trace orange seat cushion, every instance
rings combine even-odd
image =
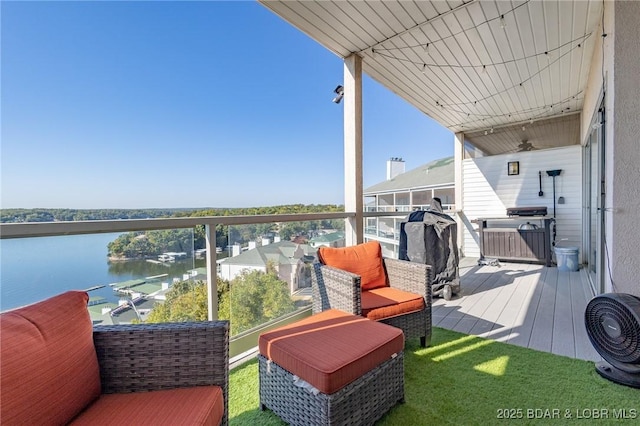
[[[224,414],[224,400],[222,388],[216,386],[201,386],[195,387],[132,393],[102,395],[97,401],[69,424],[73,425],[163,425],[220,425]]]
[[[386,286],[387,284],[386,275],[383,264],[381,248],[379,242],[375,241],[365,243],[345,248],[319,247],[318,251],[318,257],[321,263],[330,266],[359,275],[361,278],[361,289],[366,290]]]
[[[30,425],[65,424],[99,396],[100,392],[99,368],[93,342],[93,328],[87,308],[88,296],[85,292],[71,291],[35,304],[0,314],[0,368],[1,374],[0,393],[0,418],[3,425],[16,424]]]
[[[361,305],[362,303],[362,315],[371,320],[377,320],[405,314],[422,310],[425,306],[424,298],[420,295],[390,287],[384,287],[362,292]]]
[[[403,350],[404,340],[402,330],[358,316],[332,309],[311,316],[295,323],[261,334],[259,340],[259,353],[277,364],[289,372],[301,378],[325,394],[332,394],[392,357]]]

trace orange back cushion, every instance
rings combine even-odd
[[[0,368],[1,372],[0,393],[0,418],[3,424],[65,424],[100,395],[100,383],[99,368],[93,342],[93,328],[87,308],[88,296],[86,292],[71,291],[35,304],[0,314]]]
[[[361,290],[367,290],[387,286],[386,275],[383,264],[380,244],[376,241],[369,242],[350,247],[340,248],[322,247],[318,249],[318,259],[324,264],[330,266],[356,274],[361,277]]]

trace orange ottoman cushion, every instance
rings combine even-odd
[[[376,367],[396,354],[402,352],[404,345],[404,338],[402,330],[358,316],[332,309],[317,314],[295,323],[260,335],[259,342],[259,350],[261,355],[274,362],[292,374],[301,378],[323,393],[332,394]]]
[[[384,287],[362,292],[361,304],[362,306],[362,315],[371,320],[379,320],[422,310],[425,306],[424,298],[417,294],[389,287]]]
[[[100,380],[98,363],[93,343],[93,328],[87,308],[88,296],[85,292],[71,291],[25,307],[0,314],[0,339],[1,401],[0,418],[3,425],[16,424],[65,424],[100,395]]]
[[[381,247],[378,241],[373,241],[362,244],[343,248],[320,247],[317,252],[318,258],[323,264],[356,274],[361,277],[361,289],[364,290],[381,287],[387,285],[386,276],[383,264]]]
[[[183,388],[145,392],[103,395],[85,411],[72,421],[70,425],[155,425],[219,425],[224,415],[224,401],[222,389],[217,386],[198,386],[200,387]]]

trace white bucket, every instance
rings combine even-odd
[[[556,257],[557,265],[559,271],[578,271],[579,269],[578,257],[579,249],[578,247],[557,247],[557,245],[554,249]]]

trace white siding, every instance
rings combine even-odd
[[[562,169],[561,175],[556,178],[556,199],[564,196],[565,204],[556,204],[557,234],[556,241],[559,246],[582,247],[582,170],[581,147],[577,145],[559,148],[483,157],[463,160],[463,200],[465,223],[463,234],[463,251],[465,256],[479,257],[477,226],[472,220],[482,217],[506,217],[507,207],[547,206],[549,216],[553,216],[553,179],[546,174],[547,170]],[[507,164],[511,161],[519,161],[520,175],[511,176],[507,175]],[[538,171],[542,171],[542,183],[543,197],[538,196],[539,188]]]
[[[230,281],[240,274],[244,271],[251,271],[256,270],[266,272],[266,267],[257,266],[241,265],[233,265],[225,263],[220,263],[220,271],[219,275],[222,279]]]

